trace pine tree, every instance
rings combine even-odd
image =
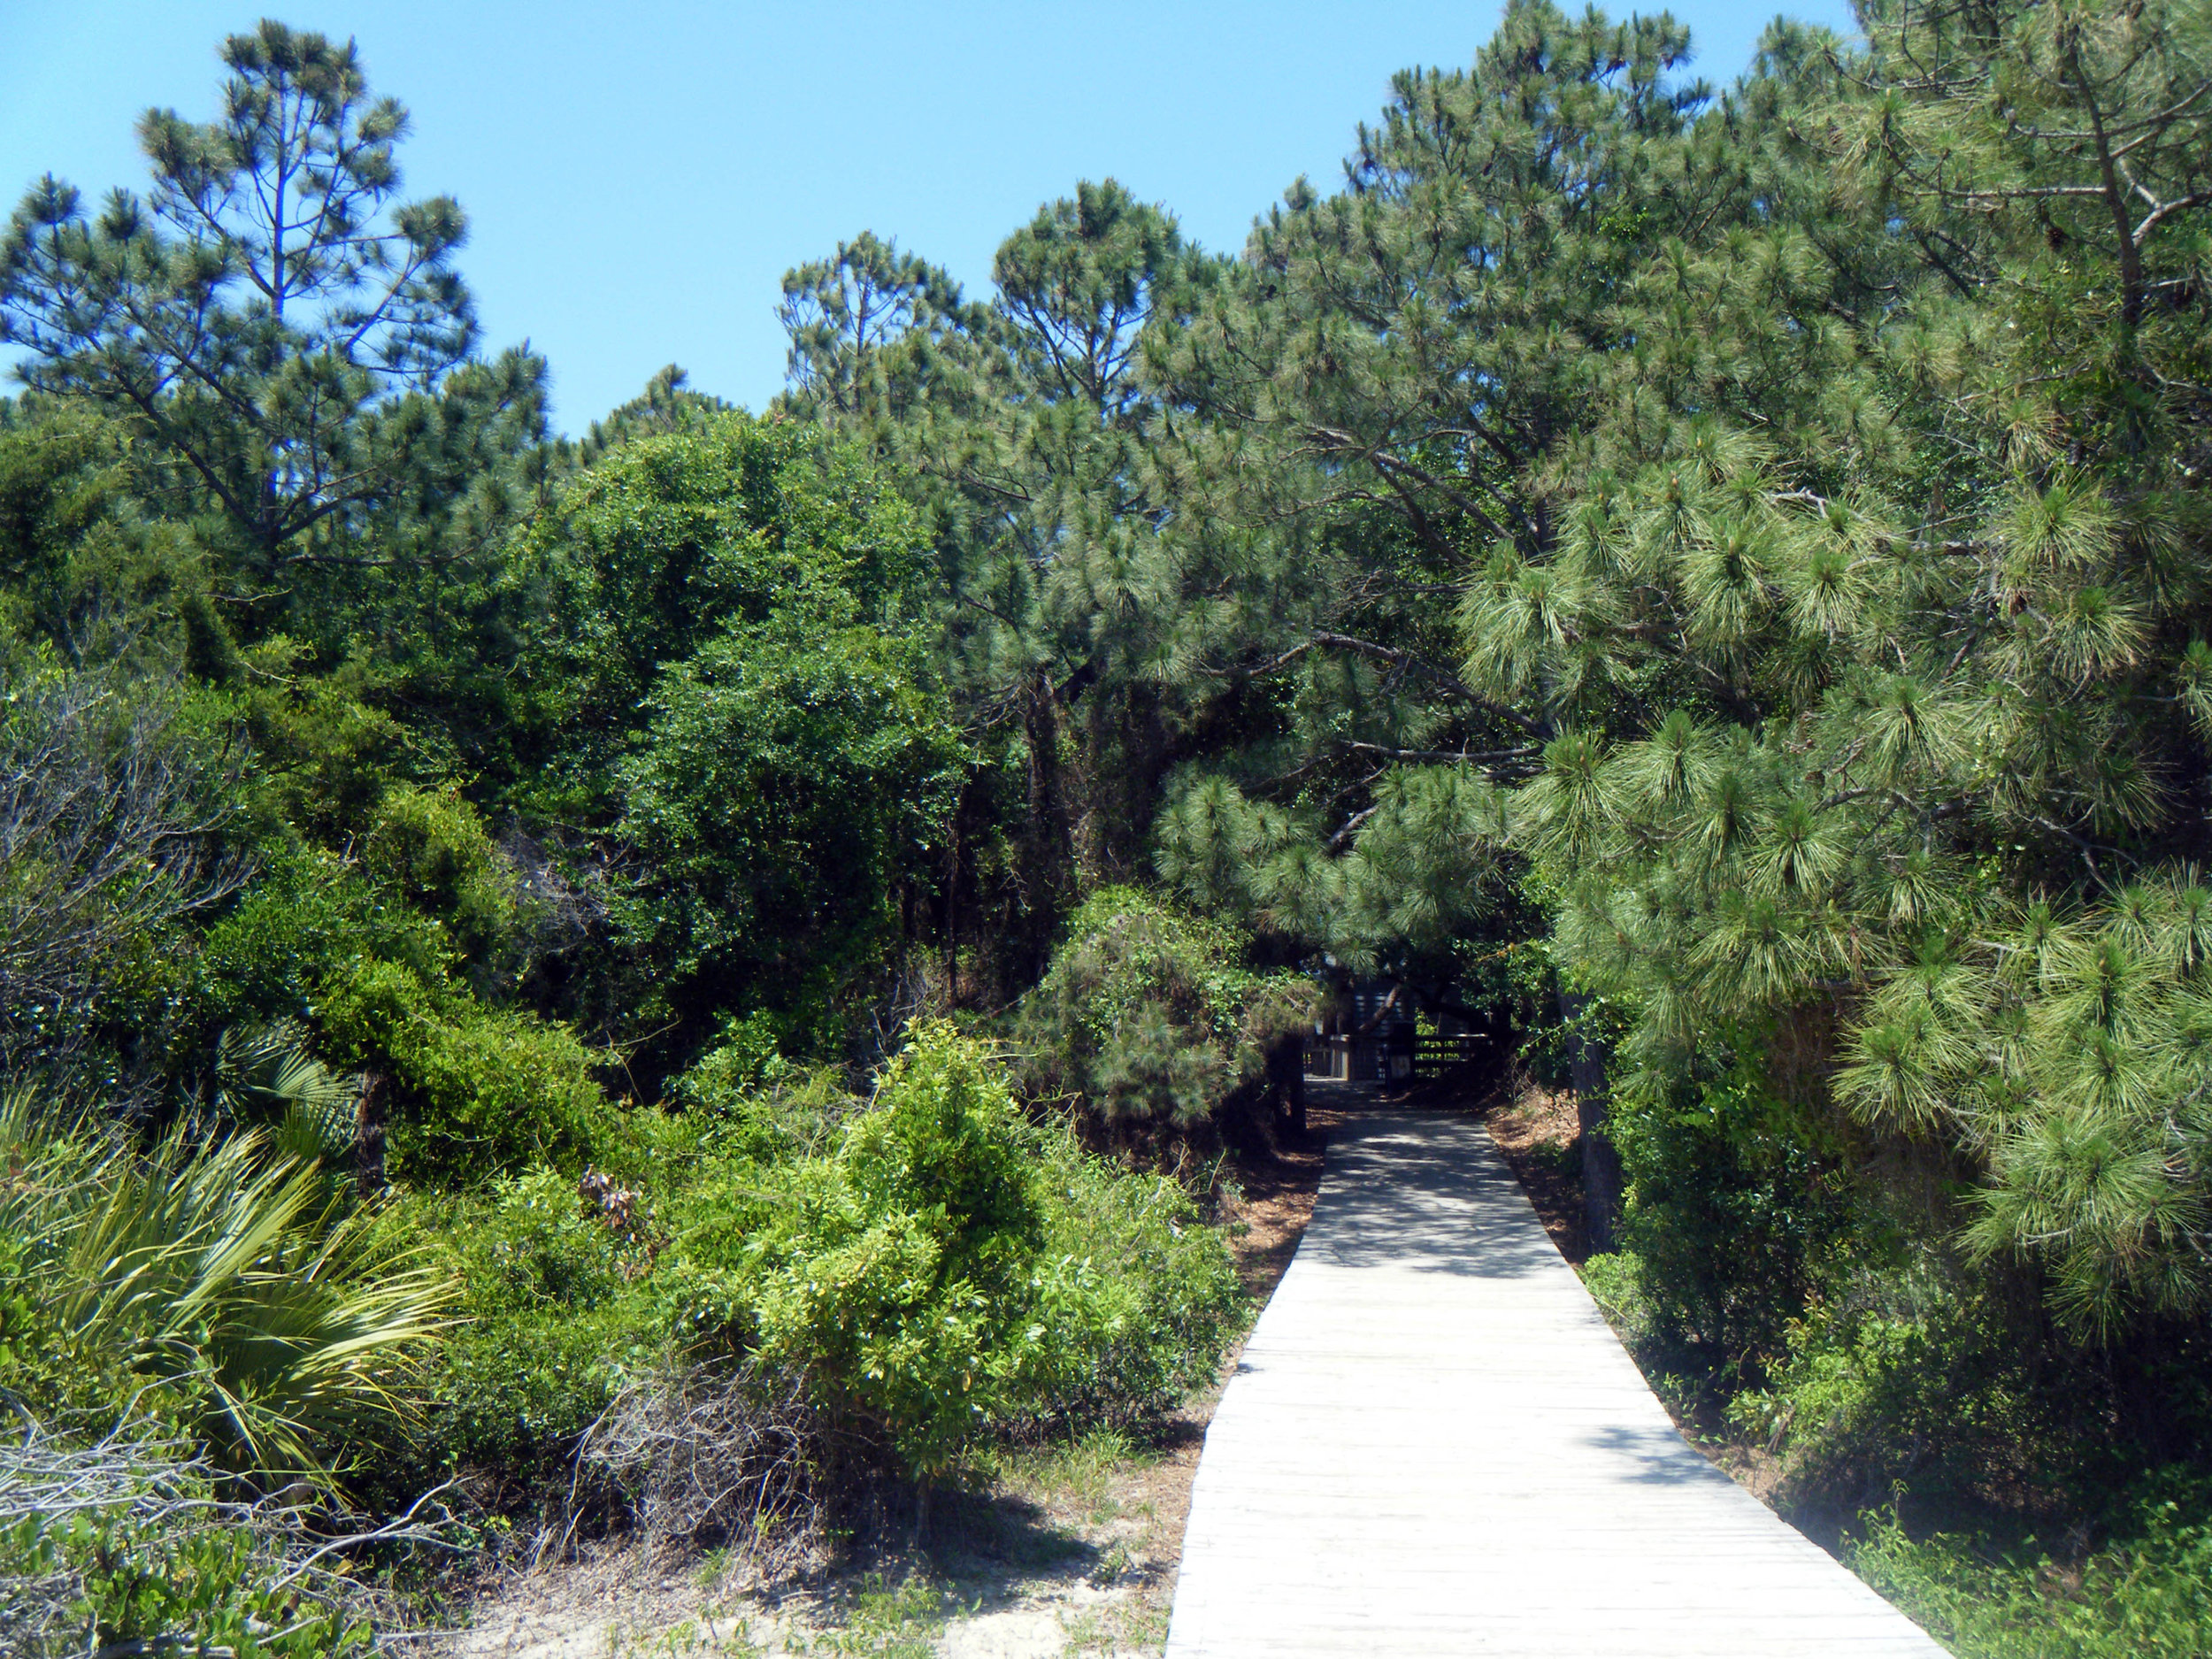
[[[407,111],[394,98],[373,97],[355,46],[265,21],[253,33],[227,39],[222,113],[204,125],[157,109],[141,119],[138,136],[155,175],[150,196],[116,190],[95,217],[75,188],[49,175],[28,192],[0,250],[0,338],[28,349],[21,376],[38,390],[88,399],[139,422],[176,484],[216,503],[264,575],[294,563],[349,557],[332,542],[405,481],[417,458],[409,417],[396,412],[408,393],[427,393],[469,355],[476,338],[472,303],[450,261],[465,237],[465,218],[449,197],[402,203],[396,150],[408,131]]]
[[[959,284],[941,269],[864,231],[828,257],[787,272],[779,316],[789,338],[788,389],[780,401],[792,414],[834,426],[872,431],[891,423],[921,420],[932,402],[962,404],[973,380],[975,350],[990,337],[992,319],[987,307],[964,300]]]

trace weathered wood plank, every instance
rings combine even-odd
[[[1693,1655],[1706,1659],[1933,1659],[1944,1650],[1879,1597],[1686,1445],[1562,1258],[1480,1127],[1455,1116],[1376,1113],[1356,1117],[1332,1144],[1322,1194],[1300,1250],[1255,1330],[1208,1434],[1194,1490],[1168,1646],[1170,1659],[1340,1655]]]

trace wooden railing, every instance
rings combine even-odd
[[[1416,1038],[1413,1054],[1413,1072],[1417,1077],[1432,1077],[1479,1058],[1490,1040],[1483,1033],[1461,1033],[1453,1035],[1422,1035]]]
[[[1304,1040],[1304,1071],[1310,1077],[1364,1083],[1411,1080],[1433,1077],[1479,1058],[1490,1041],[1483,1033],[1423,1034],[1408,1039],[1384,1034],[1311,1034]]]

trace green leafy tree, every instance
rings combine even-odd
[[[1255,972],[1244,965],[1248,941],[1226,924],[1192,918],[1133,888],[1105,887],[1092,895],[1071,919],[1065,941],[1022,1010],[1021,1030],[1031,1049],[1026,1064],[1031,1088],[1075,1100],[1113,1131],[1193,1132],[1264,1074],[1272,1051],[1309,1026],[1318,998],[1312,982],[1294,974]]]
[[[1174,312],[1214,278],[1217,265],[1186,244],[1171,216],[1108,179],[1048,204],[1002,247],[993,266],[997,294],[989,307],[938,305],[881,350],[877,374],[906,376],[873,418],[872,441],[903,463],[946,570],[952,600],[950,676],[972,727],[1001,759],[997,780],[1023,801],[995,835],[987,790],[978,789],[948,902],[995,881],[1005,925],[991,927],[999,975],[1012,990],[1041,971],[1056,926],[1082,882],[1134,870],[1178,733],[1190,718],[1193,656],[1223,613],[1266,589],[1268,572],[1252,569],[1203,526],[1168,510],[1174,486],[1159,474],[1148,428],[1160,406],[1140,372],[1140,341],[1154,319]],[[795,332],[794,362],[805,405],[810,339]]]
[[[1160,423],[1165,464],[1217,520],[1271,549],[1268,601],[1233,611],[1196,664],[1247,714],[1244,730],[1205,757],[1160,825],[1161,872],[1347,964],[1398,973],[1436,1007],[1456,1004],[1463,968],[1527,928],[1495,788],[1527,779],[1544,742],[1586,710],[1632,711],[1678,644],[1661,620],[1624,611],[1617,637],[1569,607],[1636,605],[1641,595],[1580,583],[1560,557],[1578,537],[1578,499],[1605,494],[1609,469],[1647,448],[1656,402],[1640,388],[1651,334],[1627,303],[1632,281],[1670,242],[1747,214],[1746,165],[1705,119],[1709,89],[1682,76],[1689,39],[1671,18],[1569,18],[1546,4],[1515,4],[1470,70],[1401,74],[1380,123],[1362,127],[1341,193],[1325,198],[1302,180],[1255,232],[1233,277],[1147,338],[1146,370],[1177,417]],[[1582,1056],[1595,1221],[1604,1225],[1601,1056]],[[1471,612],[1502,585],[1511,592],[1496,626]]]
[[[837,628],[787,621],[716,639],[663,676],[649,703],[651,719],[620,770],[624,811],[616,833],[646,870],[617,907],[616,918],[656,961],[669,965],[688,1013],[757,1005],[784,1017],[791,1041],[810,1050],[836,1041],[839,1004],[888,955],[896,955],[918,888],[933,879],[933,852],[961,783],[964,752],[920,643],[863,626]]]
[[[534,724],[528,743],[550,764],[551,785],[518,795],[518,803],[590,826],[626,864],[614,918],[641,973],[630,1017],[678,1019],[674,1052],[703,1038],[717,1016],[766,1009],[792,1021],[787,1036],[807,1046],[835,1042],[837,1010],[903,941],[929,886],[964,760],[927,645],[933,589],[922,529],[910,507],[858,450],[791,422],[726,413],[620,445],[577,478],[520,543],[515,580],[546,619],[519,694]]]

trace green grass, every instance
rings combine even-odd
[[[997,1449],[987,1472],[1008,1491],[1033,1502],[1079,1510],[1090,1525],[1101,1525],[1118,1518],[1123,1508],[1110,1490],[1116,1474],[1150,1463],[1152,1457],[1122,1430],[1106,1426],[1040,1446]]]
[[[842,1622],[809,1643],[809,1652],[868,1659],[933,1659],[937,1638],[959,1605],[949,1591],[921,1574],[911,1572],[895,1581],[884,1573],[870,1573],[837,1602],[836,1612]]]

